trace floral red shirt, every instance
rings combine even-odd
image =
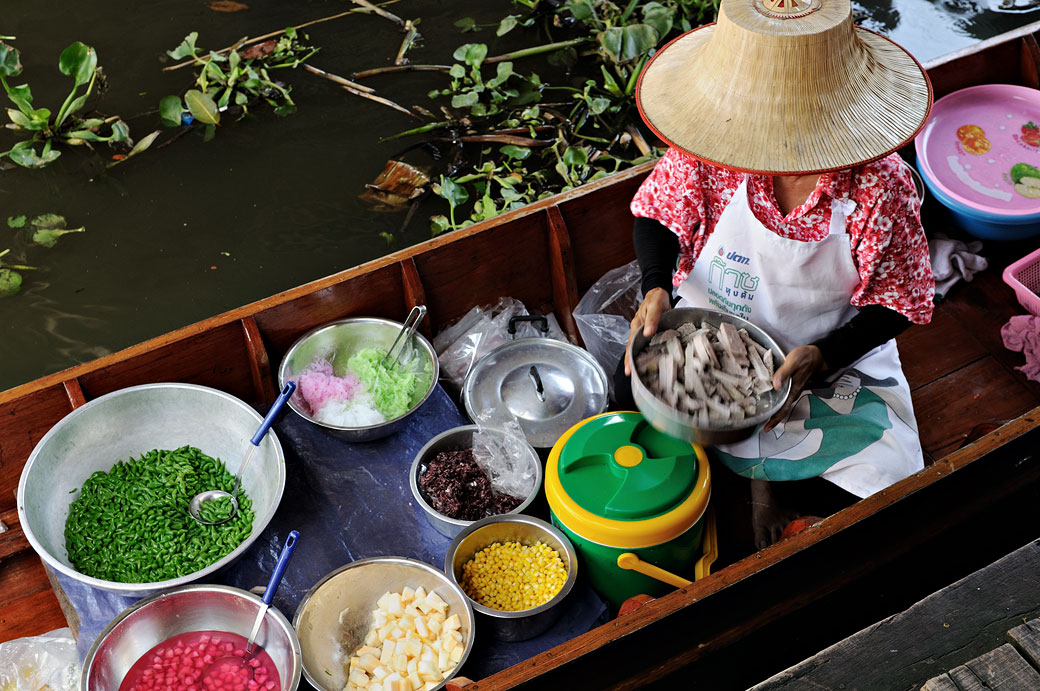
[[[933,308],[934,284],[926,236],[920,223],[920,202],[910,174],[896,152],[885,158],[849,170],[822,174],[815,188],[803,204],[782,217],[773,193],[773,178],[768,175],[748,174],[749,206],[756,217],[766,228],[782,237],[809,242],[822,240],[829,232],[832,199],[847,197],[857,205],[846,221],[852,248],[852,258],[861,279],[850,300],[856,308],[875,303],[898,311],[915,324],[929,323]],[[687,277],[722,212],[746,174],[708,164],[672,148],[661,159],[630,202],[633,215],[657,220],[678,235],[680,247],[678,267],[673,279],[676,287]]]

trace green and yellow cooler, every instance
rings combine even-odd
[[[566,533],[575,546],[593,588],[617,609],[625,599],[642,593],[657,597],[706,573],[715,550],[705,550],[709,540],[714,547],[714,525],[706,529],[710,491],[710,468],[702,447],[678,440],[657,430],[638,412],[610,412],[586,419],[569,429],[553,446],[546,464],[545,487],[553,523]]]

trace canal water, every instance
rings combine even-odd
[[[151,151],[114,168],[106,168],[110,153],[68,152],[47,169],[0,169],[0,249],[40,269],[26,273],[21,295],[0,300],[0,390],[124,348],[144,340],[427,239],[430,235],[425,216],[441,210],[420,212],[402,229],[403,215],[375,213],[357,196],[404,144],[378,140],[416,125],[416,121],[300,71],[282,71],[300,111],[284,119],[262,110],[244,121],[224,123],[210,142],[193,132],[174,140],[166,129]],[[16,36],[25,72],[12,83],[30,83],[36,105],[58,109],[70,84],[56,69],[58,54],[76,39],[96,47],[107,85],[97,108],[106,115],[121,114],[138,138],[159,127],[156,107],[161,96],[182,92],[192,79],[189,69],[162,73],[166,53],[191,31],[199,31],[199,46],[219,50],[244,36],[254,36],[341,12],[353,6],[344,0],[242,0],[249,8],[231,13],[213,11],[206,0],[111,1],[76,5],[65,0],[18,0],[5,3],[0,34]],[[912,0],[877,0],[854,5],[860,22],[893,38],[925,61],[1040,18],[1020,0]],[[490,27],[517,8],[502,0],[475,3],[403,0],[387,7],[398,16],[421,20],[422,43],[408,55],[416,63],[448,63],[455,47],[468,42],[488,42],[490,56],[517,48],[518,35],[496,40],[493,28],[463,35],[453,23],[465,14]],[[392,64],[402,37],[396,26],[378,16],[352,15],[308,28],[309,43],[322,49],[310,64],[348,78],[355,71]],[[56,213],[87,232],[66,236],[53,248],[25,247],[5,221],[10,216]],[[406,106],[427,103],[426,92],[444,84],[434,73],[374,77],[366,82],[383,96]],[[13,133],[0,130],[0,152],[17,141]]]

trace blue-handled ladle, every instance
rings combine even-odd
[[[271,427],[275,419],[295,390],[296,383],[291,381],[286,383],[283,389],[271,407],[256,433],[250,440],[250,446],[242,462],[236,475],[233,490],[230,494],[221,490],[209,490],[196,494],[190,502],[188,509],[190,515],[197,521],[205,525],[217,525],[227,522],[236,516],[239,510],[237,495],[240,486],[243,473],[248,463]],[[202,510],[204,503],[225,498],[230,498],[231,510],[227,515],[220,514],[216,517],[203,517]]]
[[[258,611],[246,644],[244,657],[240,657],[232,655],[218,658],[207,667],[200,679],[202,681],[209,677],[222,678],[234,676],[247,683],[253,678],[254,667],[248,664],[255,651],[255,639],[294,550],[299,534],[297,530],[291,530],[287,537],[267,586],[262,597],[262,603]]]

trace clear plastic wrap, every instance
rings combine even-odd
[[[41,635],[15,639],[0,644],[0,691],[71,691],[78,689],[81,667],[75,641],[70,628],[62,628]]]
[[[433,340],[433,345],[438,354],[442,382],[450,385],[456,393],[461,390],[465,377],[479,359],[495,348],[511,339],[507,329],[511,318],[529,314],[523,303],[510,297],[501,297],[495,305],[474,307],[456,322],[439,333]],[[536,337],[541,335],[537,327],[527,322],[517,323],[515,338]],[[547,316],[549,330],[547,336],[562,341],[568,341],[552,314]]]
[[[609,271],[600,278],[582,297],[575,309],[573,315],[586,348],[606,371],[611,396],[613,396],[613,374],[622,360],[628,341],[630,323],[642,299],[641,285],[641,274],[638,263],[634,260],[627,264]]]
[[[472,436],[474,460],[487,473],[493,487],[496,491],[516,497],[527,497],[537,491],[535,475],[527,460],[534,452],[518,423],[514,421],[500,427],[510,434],[504,436],[486,433],[481,430]]]

